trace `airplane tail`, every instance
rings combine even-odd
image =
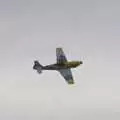
[[[33,69],[37,70],[37,71],[39,74],[42,73],[43,66],[37,61],[34,61],[34,64]]]

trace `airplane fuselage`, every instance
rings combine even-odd
[[[58,63],[45,66],[42,67],[43,70],[57,70],[64,69],[75,68],[81,64],[82,64],[82,61],[71,61],[69,62],[59,63],[58,65]]]

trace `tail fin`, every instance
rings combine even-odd
[[[42,69],[43,67],[38,61],[34,61],[34,64],[33,69],[37,70],[37,71],[39,74],[42,73]]]

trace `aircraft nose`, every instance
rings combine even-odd
[[[83,64],[82,60],[81,62],[80,60],[80,64]]]

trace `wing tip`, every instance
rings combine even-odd
[[[58,49],[62,49],[62,47],[58,46],[60,47],[55,48]]]
[[[74,79],[72,79],[68,81],[68,84],[71,85],[75,84],[73,80]]]

